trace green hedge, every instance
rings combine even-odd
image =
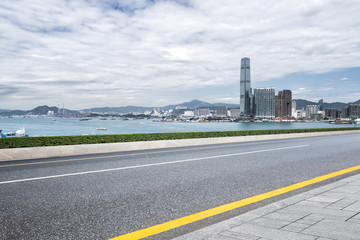
[[[126,142],[147,141],[162,140],[181,139],[204,138],[239,136],[241,136],[275,134],[294,133],[315,132],[337,131],[352,130],[360,130],[360,127],[343,127],[341,128],[324,128],[302,129],[284,129],[262,130],[234,131],[222,131],[200,132],[188,132],[166,133],[133,134],[102,135],[93,135],[71,136],[62,136],[40,137],[26,137],[4,138],[0,138],[0,149],[13,148],[31,147],[52,146],[69,145],[88,144],[107,143]]]

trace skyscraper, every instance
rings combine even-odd
[[[255,107],[255,115],[256,117],[272,119],[275,118],[275,88],[273,87],[267,87],[263,88],[256,88],[254,89]]]
[[[252,92],[250,82],[250,59],[248,58],[242,58],[241,61],[240,82],[240,115],[243,116],[249,116],[253,115],[252,100]]]
[[[276,99],[276,110],[275,115],[279,117],[288,117],[292,116],[292,94],[291,90],[282,90],[284,91],[279,91],[277,96]]]

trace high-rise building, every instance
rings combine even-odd
[[[209,108],[199,108],[200,109],[196,109],[194,112],[196,116],[203,117],[211,115]]]
[[[292,116],[292,94],[291,90],[281,90],[283,91],[279,91],[277,96],[276,99],[276,110],[275,115],[279,117],[288,117]]]
[[[326,118],[334,120],[340,118],[341,111],[339,109],[331,108],[332,109],[327,109],[323,110],[325,111],[325,117],[328,117]]]
[[[240,80],[240,115],[243,116],[252,116],[253,114],[253,99],[251,87],[250,82],[250,59],[248,58],[243,58],[241,59]]]
[[[233,118],[239,118],[240,116],[240,111],[237,107],[236,109],[230,109],[230,117]]]
[[[216,106],[216,109],[215,114],[218,116],[223,116],[221,117],[227,116],[227,107],[225,106]]]
[[[342,117],[345,118],[356,118],[360,117],[360,104],[350,104],[350,105],[342,109],[341,114]]]
[[[272,119],[275,118],[275,88],[273,87],[268,87],[264,88],[256,88],[254,89],[255,109],[255,115],[256,117]]]
[[[309,119],[314,119],[315,117],[315,116],[319,110],[319,106],[317,105],[307,105],[306,108],[306,118]]]
[[[291,116],[296,118],[296,102],[294,99],[292,102],[292,112]]]

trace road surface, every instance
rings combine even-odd
[[[0,239],[107,239],[239,200],[360,164],[360,132],[340,135],[214,145],[128,152],[6,162],[0,162]],[[170,231],[161,235],[153,236],[152,239],[170,239],[198,228],[240,213],[241,210]]]

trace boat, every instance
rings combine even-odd
[[[80,118],[79,121],[86,121],[90,120],[90,118]]]
[[[96,128],[96,130],[107,130],[107,128],[103,127],[98,127],[100,128]]]
[[[360,118],[356,119],[355,118],[354,122],[356,125],[360,125]]]
[[[1,138],[14,137],[25,137],[29,136],[25,134],[25,129],[24,127],[20,129],[15,132],[3,133],[2,134],[2,130],[0,130],[0,134]]]
[[[107,120],[107,118],[103,117],[101,117],[100,120]]]

